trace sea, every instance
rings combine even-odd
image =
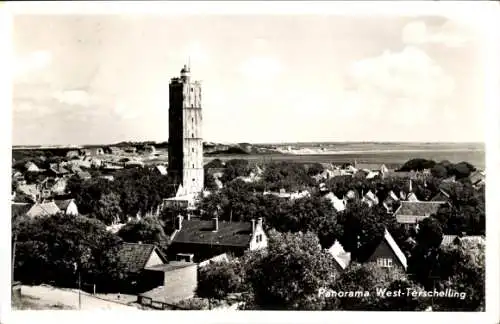
[[[311,143],[276,143],[254,144],[254,146],[283,150],[284,154],[267,153],[240,155],[221,155],[206,157],[206,162],[215,158],[223,160],[238,158],[264,161],[268,160],[279,161],[292,161],[308,163],[318,162],[339,164],[346,163],[384,164],[388,167],[399,167],[410,159],[421,158],[439,162],[445,160],[454,163],[467,162],[479,169],[485,170],[485,143],[415,143],[353,142],[315,142]]]

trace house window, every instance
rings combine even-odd
[[[193,178],[192,181],[195,182],[195,178]]]
[[[387,268],[391,268],[393,266],[392,261],[392,259],[388,258],[378,258],[377,261],[377,265],[381,267]]]
[[[192,122],[194,123],[194,118],[192,118]]]
[[[262,234],[260,234],[256,236],[256,242],[258,243],[262,241]]]
[[[194,152],[194,148],[192,148],[192,152]]]
[[[193,88],[191,86],[190,91],[193,92]]]

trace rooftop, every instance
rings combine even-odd
[[[164,262],[168,262],[167,261],[166,257],[157,249],[155,245],[151,244],[133,243],[123,243],[118,252],[118,257],[121,263],[125,265],[128,272],[136,273],[143,270],[153,251],[156,251],[160,258],[162,258]]]
[[[441,201],[415,201],[417,202],[411,201],[402,201],[400,208],[395,212],[396,216],[400,215],[423,216],[429,216],[436,213],[437,211],[445,202]]]
[[[217,232],[213,232],[213,221],[191,220],[183,220],[181,230],[177,232],[172,241],[172,243],[183,243],[204,244],[228,246],[235,246],[244,247],[248,246],[251,238],[252,230],[252,226],[250,222],[231,222],[219,221],[218,230]]]

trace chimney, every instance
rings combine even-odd
[[[187,220],[190,220],[191,218],[191,213],[187,213]]]
[[[256,224],[256,220],[254,219],[251,220],[252,226],[252,234],[256,233],[255,232]]]
[[[409,184],[409,192],[412,192],[412,179],[410,179]]]
[[[213,223],[213,232],[217,232],[219,228],[218,217],[215,217],[212,219]]]
[[[176,224],[176,230],[180,230],[182,229],[182,225],[183,217],[182,215],[178,215],[177,217]]]

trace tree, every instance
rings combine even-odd
[[[126,221],[121,209],[120,204],[120,198],[117,193],[111,192],[112,193],[103,194],[100,198],[93,212],[88,215],[92,218],[95,218],[102,221],[104,224],[109,225],[113,224],[113,223],[122,221],[122,222]]]
[[[436,164],[431,170],[431,174],[435,177],[440,178],[444,178],[448,177],[448,171],[446,167],[441,164]]]
[[[252,287],[254,303],[261,309],[284,310],[318,310],[323,308],[324,303],[318,296],[319,289],[328,285],[335,276],[333,258],[321,249],[318,238],[312,233],[283,234],[272,231],[269,236],[269,245],[268,252],[248,275]]]
[[[415,158],[417,159],[412,159],[403,164],[403,165],[400,169],[400,171],[421,171],[427,169],[431,169],[435,166],[436,162],[432,160],[428,160],[420,158]]]
[[[307,174],[310,176],[314,176],[320,174],[324,171],[324,168],[322,164],[318,163],[315,163],[311,165],[307,168]]]
[[[226,162],[224,172],[222,178],[221,177],[222,182],[226,183],[231,181],[241,176],[244,177],[248,176],[252,172],[252,168],[248,160],[244,159],[233,159]]]
[[[485,246],[483,243],[463,242],[460,244],[444,248],[441,253],[443,261],[441,262],[442,268],[440,273],[442,280],[440,289],[448,289],[461,295],[457,298],[444,298],[437,301],[437,309],[447,311],[484,311],[485,303]]]
[[[209,191],[213,191],[218,190],[218,187],[216,183],[215,179],[213,175],[205,171],[204,174],[204,183],[205,189]]]
[[[118,285],[120,276],[124,272],[117,260],[117,253],[121,240],[116,236],[106,231],[104,224],[97,220],[84,217],[59,214],[51,217],[30,219],[20,224],[18,230],[16,249],[15,272],[15,279],[32,284],[52,282],[60,286],[73,287],[76,281],[74,270],[74,263],[79,264],[79,270],[84,281],[97,284],[103,289],[111,289]],[[37,268],[42,271],[32,271]]]
[[[163,224],[158,218],[152,217],[146,217],[138,221],[135,221],[128,223],[120,229],[117,235],[121,238],[126,242],[131,242],[135,243],[140,242],[148,244],[154,244],[165,250],[167,248],[169,239],[164,230]]]
[[[364,264],[355,263],[350,265],[348,269],[339,276],[337,280],[327,288],[339,292],[369,292],[369,296],[360,295],[356,296],[346,296],[342,298],[326,298],[326,302],[325,309],[356,310],[368,311],[369,310],[388,310],[390,305],[397,305],[401,309],[417,307],[417,301],[413,300],[410,306],[399,299],[399,303],[394,300],[389,300],[389,298],[382,298],[377,294],[377,290],[381,290],[393,288],[400,286],[414,286],[408,283],[408,280],[403,272],[396,268],[382,268],[372,263]]]
[[[443,238],[443,231],[441,225],[437,219],[431,216],[420,221],[419,225],[419,229],[417,233],[416,239],[418,244],[426,248],[431,249],[431,248],[436,249],[440,246]]]
[[[224,165],[221,160],[216,158],[212,160],[206,164],[205,163],[204,169],[206,170],[212,168],[218,169],[220,168],[224,168]]]
[[[198,297],[213,299],[221,299],[225,297],[230,293],[237,292],[242,282],[241,278],[238,276],[232,263],[215,262],[199,269],[198,278],[198,283],[196,293]]]

